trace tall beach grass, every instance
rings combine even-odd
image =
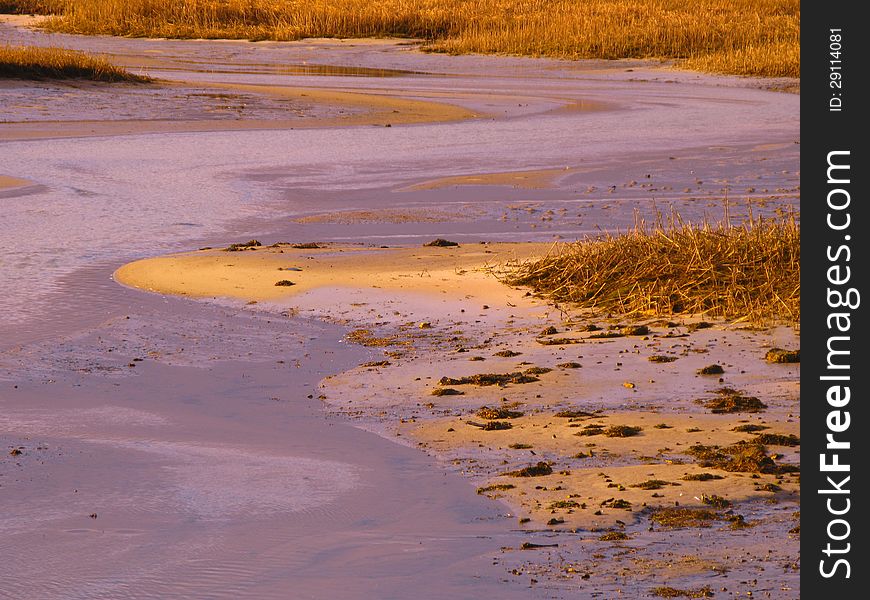
[[[51,30],[75,33],[182,38],[219,38],[289,40],[311,37],[376,37],[393,36],[423,38],[430,50],[457,53],[494,53],[565,58],[636,58],[673,59],[686,68],[720,73],[799,77],[800,0],[379,0],[63,0],[0,0],[39,12],[60,14],[45,25]]]

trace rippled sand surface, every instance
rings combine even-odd
[[[317,399],[306,399],[323,375],[356,364],[365,353],[341,347],[339,329],[310,322],[244,314],[236,309],[148,299],[127,307],[137,316],[108,321],[94,330],[70,339],[31,345],[0,355],[0,434],[5,452],[0,464],[0,489],[6,505],[0,516],[0,550],[6,558],[0,573],[0,589],[9,598],[250,598],[405,598],[409,581],[429,588],[418,597],[433,597],[491,589],[499,583],[485,555],[510,540],[504,517],[464,483],[439,473],[423,455],[341,422],[324,419]]]

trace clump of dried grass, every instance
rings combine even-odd
[[[510,285],[531,287],[539,294],[557,301],[574,303],[580,307],[632,315],[702,314],[725,319],[759,322],[775,319],[797,322],[800,316],[800,227],[793,215],[775,220],[751,217],[740,226],[731,225],[727,219],[715,224],[692,225],[673,215],[666,221],[660,217],[652,227],[641,221],[630,231],[621,235],[607,234],[596,240],[562,244],[544,258],[506,265],[499,276]]]
[[[150,78],[133,74],[111,63],[106,58],[68,49],[55,47],[15,46],[6,45],[0,47],[0,78],[38,79],[86,79],[105,82],[120,82],[143,83],[151,81]]]

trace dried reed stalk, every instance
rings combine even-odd
[[[776,220],[751,217],[740,226],[733,226],[726,221],[698,226],[685,223],[675,213],[665,223],[660,217],[652,227],[641,221],[630,231],[622,235],[606,234],[597,240],[560,244],[544,258],[509,264],[497,276],[510,285],[531,287],[538,294],[556,301],[574,303],[579,307],[630,315],[653,315],[694,314],[758,323],[773,319],[797,322],[800,316],[800,227],[793,215]]]

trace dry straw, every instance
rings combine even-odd
[[[691,225],[673,214],[666,221],[660,217],[651,227],[640,220],[634,229],[622,235],[606,234],[597,240],[560,244],[547,257],[507,265],[499,275],[507,284],[532,287],[536,293],[555,301],[574,303],[579,307],[628,315],[701,315],[760,323],[771,320],[798,321],[800,316],[800,227],[793,215],[771,220],[751,216],[745,223],[733,227],[727,219],[715,224]]]
[[[290,40],[306,37],[412,37],[425,39],[430,50],[457,53],[490,53],[567,58],[635,58],[674,59],[687,68],[721,73],[800,77],[800,0],[379,0],[93,0],[0,0],[0,4],[62,15],[46,24],[49,29],[73,33],[192,38],[220,38]]]
[[[63,48],[47,47],[13,46],[0,46],[0,77],[8,77],[29,79],[58,78],[72,78],[111,82],[132,82],[143,83],[151,80],[146,77],[132,74],[110,62],[105,58]]]

